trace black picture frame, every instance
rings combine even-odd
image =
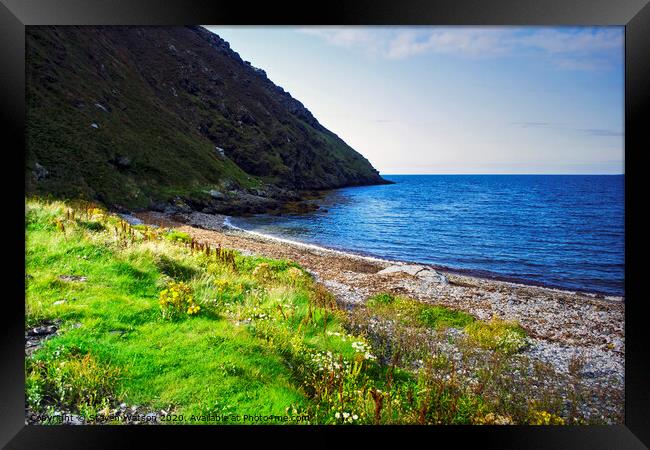
[[[625,189],[626,215],[625,274],[626,306],[625,425],[567,427],[291,427],[303,436],[294,442],[299,445],[317,444],[322,433],[335,433],[327,441],[334,445],[352,435],[385,439],[389,431],[405,444],[418,445],[415,439],[426,439],[427,445],[441,445],[440,438],[451,438],[457,444],[471,440],[482,447],[515,448],[647,448],[650,443],[650,384],[648,339],[643,291],[643,249],[648,247],[642,213],[648,204],[642,193],[646,158],[650,145],[645,124],[641,118],[648,116],[650,84],[650,7],[647,0],[451,0],[437,1],[415,0],[363,0],[296,4],[260,3],[189,0],[117,0],[0,0],[0,62],[1,118],[5,127],[3,157],[6,161],[2,174],[7,248],[14,244],[3,260],[8,263],[0,296],[2,321],[0,399],[0,444],[9,448],[118,448],[130,446],[136,437],[166,447],[176,438],[211,439],[214,444],[226,445],[222,434],[237,434],[241,442],[274,434],[286,441],[291,433],[277,433],[276,427],[248,428],[190,427],[26,426],[24,411],[24,242],[16,237],[24,236],[19,217],[23,217],[24,192],[15,186],[24,186],[24,159],[25,25],[183,25],[188,24],[243,25],[625,25]]]

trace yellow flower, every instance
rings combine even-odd
[[[565,423],[564,419],[556,415],[550,413],[546,411],[533,411],[531,417],[530,423],[533,425],[564,425]]]
[[[302,274],[302,271],[299,269],[295,267],[291,267],[287,272],[292,279],[295,280],[299,278]]]
[[[187,312],[190,316],[191,315],[198,313],[200,309],[200,306],[195,304],[192,304],[188,307]]]
[[[195,314],[199,311],[200,307],[194,303],[192,293],[192,288],[183,282],[171,282],[168,286],[168,288],[162,290],[159,295],[159,301],[162,311],[164,317],[174,317],[179,313],[185,311],[189,314]]]

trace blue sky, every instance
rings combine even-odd
[[[297,27],[207,26],[211,30],[224,38],[241,57],[266,71],[269,78],[303,103],[320,122],[365,156],[382,173],[624,173],[624,27]]]

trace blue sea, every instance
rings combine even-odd
[[[231,224],[244,229],[278,237],[391,260],[419,262],[480,276],[579,291],[624,296],[624,175],[383,175],[397,184],[347,188],[331,191],[318,203],[322,209],[308,214],[268,215],[231,218]]]

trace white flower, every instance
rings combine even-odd
[[[335,416],[338,420],[341,416],[341,415],[338,411],[335,415]]]
[[[350,414],[346,412],[345,413],[344,411],[343,416],[346,420],[348,418]]]
[[[352,416],[353,420],[357,420],[358,419],[358,415],[356,414],[355,414]]]

